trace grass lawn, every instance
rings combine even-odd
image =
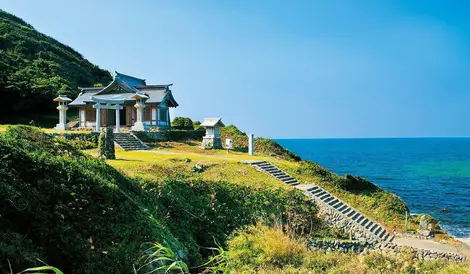
[[[108,160],[109,164],[131,177],[141,177],[147,179],[160,181],[169,178],[177,178],[189,180],[198,178],[213,181],[226,181],[236,184],[250,185],[258,187],[274,187],[291,188],[275,178],[258,171],[254,168],[240,162],[244,160],[262,160],[271,162],[287,172],[292,176],[305,183],[313,182],[323,187],[354,207],[367,216],[385,226],[390,231],[394,229],[402,232],[404,224],[404,216],[390,208],[390,204],[395,202],[394,195],[382,190],[369,193],[355,193],[335,188],[317,177],[300,174],[296,171],[301,167],[301,162],[289,161],[267,156],[250,156],[246,153],[236,152],[228,152],[224,150],[204,150],[200,148],[198,142],[188,141],[190,142],[162,142],[148,151],[130,151],[116,150],[116,160]],[[192,172],[192,168],[197,164],[206,168],[202,173]],[[90,150],[86,152],[96,155],[97,150]]]
[[[125,151],[120,149],[116,149],[116,160],[108,160],[107,162],[121,172],[131,177],[140,177],[146,179],[160,181],[169,178],[173,178],[189,180],[194,179],[201,179],[209,181],[227,181],[234,184],[249,185],[259,187],[268,187],[289,189],[290,187],[278,180],[266,174],[257,171],[252,167],[240,162],[243,160],[272,160],[271,157],[256,156],[252,157],[245,153],[235,152],[228,152],[224,150],[204,150],[198,147],[198,143],[194,142],[179,143],[173,142],[166,142],[148,151]],[[193,172],[192,169],[195,165],[201,165],[204,169],[203,173]],[[97,156],[97,150],[89,150],[86,152]]]

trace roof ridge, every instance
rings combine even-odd
[[[132,76],[126,74],[120,73],[116,71],[115,70],[116,76],[116,77],[120,76],[124,76],[130,78],[131,78],[142,81],[145,83],[146,81],[147,80],[143,79]]]
[[[106,86],[98,86],[96,87],[78,87],[78,89],[83,90],[99,89],[102,89]]]

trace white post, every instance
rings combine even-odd
[[[115,118],[116,123],[115,132],[118,133],[120,132],[120,105],[118,104],[115,105],[116,109],[116,120]]]
[[[101,105],[98,103],[93,106],[96,110],[96,131],[99,132],[100,132],[101,128],[100,127],[101,122],[100,119],[100,115]]]
[[[253,156],[254,154],[254,134],[249,134],[248,139],[248,151],[249,155]]]

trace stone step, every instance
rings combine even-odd
[[[370,221],[366,218],[364,218],[364,220],[359,223],[361,226],[365,227],[365,225],[368,224],[366,223]]]
[[[360,218],[358,217],[362,215],[358,212],[355,213],[357,214],[354,214],[351,218],[352,220],[356,220],[358,218]]]
[[[315,195],[316,195],[324,190],[321,190],[323,189],[318,188],[317,189],[311,190],[311,193]]]
[[[345,204],[344,204],[338,208],[338,211],[342,212],[343,211],[347,208],[349,207]]]
[[[387,235],[386,234],[386,233],[385,229],[382,229],[382,231],[378,236],[378,237],[382,238]]]
[[[328,205],[332,207],[342,214],[344,217],[366,229],[370,234],[374,235],[380,239],[386,241],[391,241],[394,236],[389,235],[386,230],[376,223],[349,206],[321,187],[314,185],[310,187],[307,185],[303,185],[299,189],[310,193],[318,198]],[[267,162],[255,162],[251,164],[266,172],[285,183],[291,185],[300,185],[300,183],[294,178],[290,176],[274,165]]]
[[[380,228],[379,227],[375,222],[372,227],[368,229],[370,232],[374,233],[376,229]]]
[[[351,218],[358,213],[354,210],[350,210],[352,211],[348,213],[347,216],[347,217]]]
[[[114,140],[119,146],[125,150],[144,150],[148,149],[148,147],[140,142],[138,139],[129,133],[115,133],[114,136]]]
[[[373,232],[376,236],[378,236],[382,233],[383,229],[379,226],[380,227]]]
[[[328,205],[335,207],[336,204],[340,203],[340,201],[336,199],[334,199],[328,203],[330,204]]]
[[[357,223],[359,224],[363,219],[365,219],[363,215],[361,215],[355,220],[356,222]]]
[[[286,174],[280,171],[276,172],[267,172],[274,176],[279,176],[286,175]]]

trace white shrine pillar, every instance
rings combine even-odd
[[[118,104],[115,105],[116,109],[116,117],[115,121],[116,121],[115,131],[116,133],[120,133],[120,110],[121,106]]]
[[[101,127],[101,121],[100,117],[101,107],[100,103],[96,103],[98,104],[92,105],[94,106],[92,107],[96,109],[96,132],[100,132],[101,128],[100,125]]]
[[[249,155],[253,156],[254,154],[254,134],[249,134],[248,139],[248,151]]]
[[[64,95],[59,95],[58,97],[53,100],[59,103],[58,104],[57,108],[59,111],[59,122],[56,126],[55,129],[62,130],[66,130],[70,128],[67,124],[67,118],[66,113],[68,109],[68,103],[72,101],[71,99]]]

